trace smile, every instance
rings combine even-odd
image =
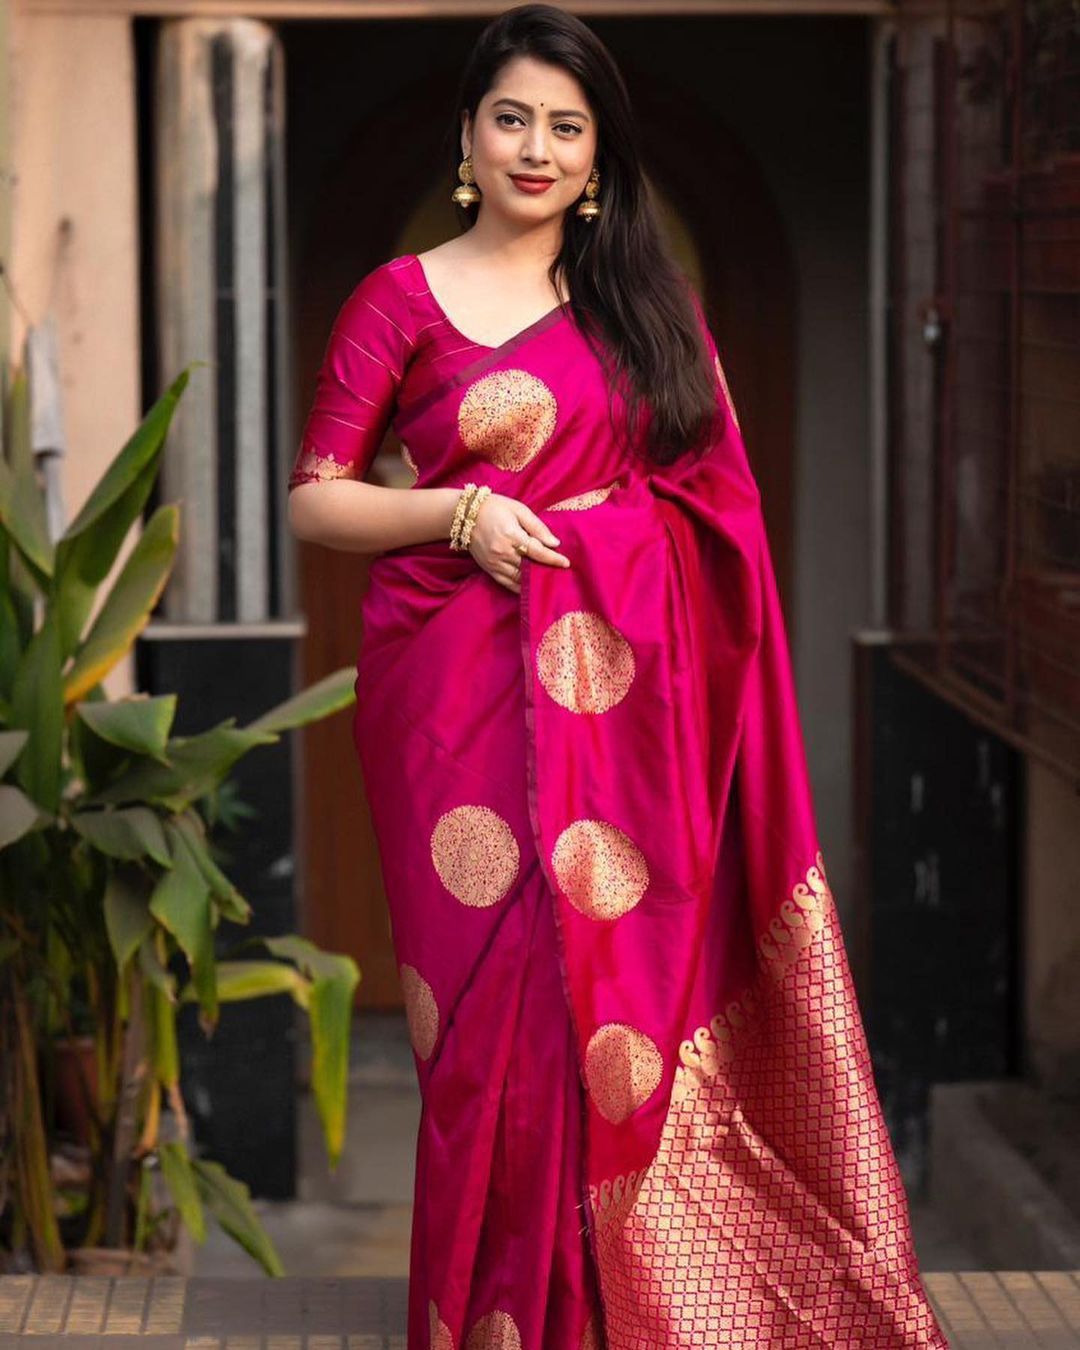
[[[510,175],[511,180],[519,190],[532,194],[539,194],[553,186],[555,180],[544,178],[536,178],[520,175]]]

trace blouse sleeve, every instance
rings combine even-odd
[[[302,483],[344,478],[363,479],[382,442],[395,407],[397,394],[415,338],[407,297],[387,262],[366,275],[344,302],[335,319],[318,372],[314,397],[302,431],[300,445],[287,484],[289,490]]]

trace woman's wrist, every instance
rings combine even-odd
[[[442,523],[442,540],[450,540],[455,517],[463,489],[459,487],[451,487],[437,490],[444,495],[444,509]]]

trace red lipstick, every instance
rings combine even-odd
[[[553,185],[554,179],[538,176],[511,174],[510,178],[521,191],[534,195],[542,193]]]

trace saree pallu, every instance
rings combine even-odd
[[[615,449],[601,364],[566,314],[556,310],[499,348],[479,349],[392,415],[421,487],[480,481],[531,506],[559,538],[569,569],[524,561],[518,596],[441,540],[377,555],[363,604],[354,732],[379,848],[421,1092],[409,1306],[409,1350],[690,1350],[710,1346],[792,1350],[913,1350],[948,1346],[919,1279],[905,1193],[882,1115],[843,940],[818,841],[784,625],[756,486],[711,333],[701,322],[717,385],[717,429],[704,456],[650,469]]]

